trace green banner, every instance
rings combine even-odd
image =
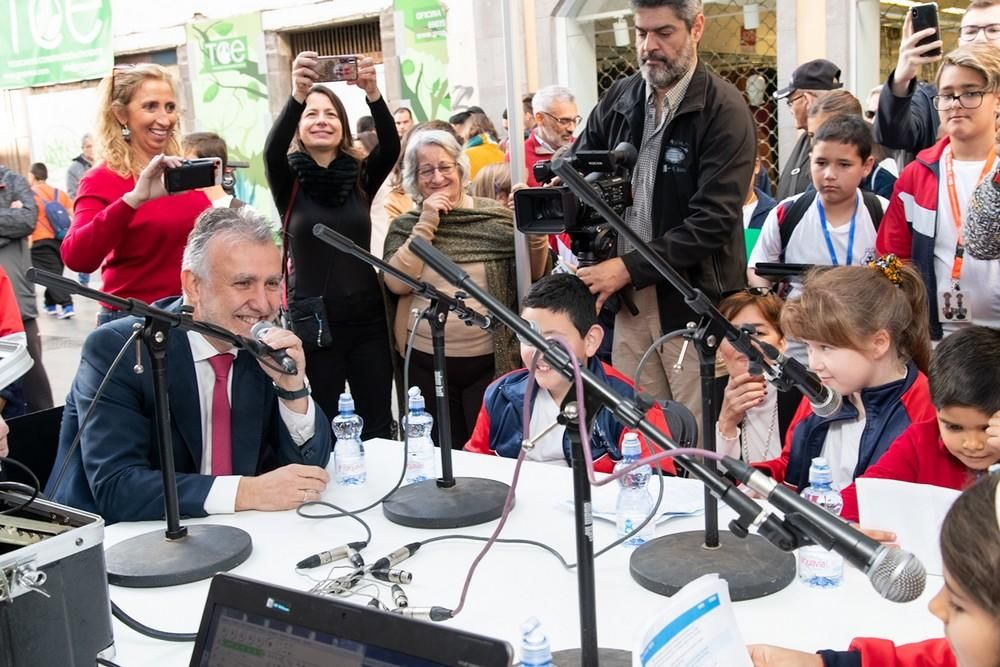
[[[395,11],[402,21],[397,21],[397,26],[402,25],[398,47],[400,60],[402,98],[401,103],[410,107],[417,122],[433,119],[447,119],[452,111],[448,80],[448,58],[445,8],[439,0],[395,0]]]
[[[236,196],[252,205],[262,213],[273,215],[274,209],[264,172],[263,146],[272,122],[268,100],[263,32],[259,12],[223,19],[194,22],[187,25],[187,43],[193,107],[197,131],[217,132],[226,142],[230,161],[248,162],[250,167],[236,169]]]
[[[5,19],[0,22],[0,88],[10,89],[40,86],[100,78],[110,73],[113,63],[111,20],[111,0],[66,0],[59,2],[36,0],[7,0],[1,13],[6,14]]]

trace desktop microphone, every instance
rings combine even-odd
[[[802,498],[789,488],[739,460],[726,456],[719,462],[732,476],[766,498],[774,507],[784,513],[786,522],[801,530],[814,543],[837,553],[866,575],[880,596],[894,602],[909,602],[918,598],[924,590],[926,579],[926,569],[914,555],[895,547],[888,547],[862,533],[826,510]],[[804,521],[796,521],[796,515]]]
[[[773,346],[762,341],[755,339],[755,343],[761,348],[768,357],[774,360],[776,367],[771,368],[775,373],[773,378],[769,378],[778,384],[779,388],[788,389],[781,385],[789,383],[799,389],[811,404],[814,414],[822,418],[830,417],[838,413],[842,406],[843,399],[839,393],[822,383],[817,375],[801,364],[798,360],[786,356]]]
[[[250,343],[255,355],[260,356],[267,356],[279,364],[285,373],[292,375],[297,374],[297,367],[294,361],[287,353],[284,349],[273,349],[261,340],[268,330],[275,326],[270,322],[260,321],[252,326]]]

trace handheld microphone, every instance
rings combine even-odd
[[[808,369],[795,359],[784,355],[774,347],[762,341],[754,340],[776,364],[775,375],[772,380],[780,386],[789,383],[799,389],[811,404],[814,413],[818,416],[823,418],[832,416],[838,413],[842,406],[843,400],[840,394],[822,383],[817,375]]]
[[[262,338],[271,327],[276,326],[268,322],[260,321],[252,326],[251,331],[251,346],[255,355],[262,356],[266,356],[278,363],[286,374],[293,375],[297,373],[297,367],[294,361],[287,353],[284,349],[276,350],[263,343]]]
[[[925,567],[914,555],[895,547],[888,547],[868,537],[828,511],[803,499],[792,490],[739,460],[727,456],[721,459],[721,465],[738,480],[766,498],[774,507],[784,513],[786,522],[799,529],[814,543],[837,553],[868,577],[876,591],[883,597],[894,602],[908,602],[917,599],[923,592],[926,581]]]

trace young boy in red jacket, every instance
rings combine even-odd
[[[936,419],[914,423],[895,440],[885,454],[860,477],[881,478],[933,485],[962,490],[987,473],[989,466],[1000,460],[1000,439],[986,434],[991,420],[1000,420],[1000,330],[982,326],[969,326],[945,338],[935,351],[929,369],[929,384],[931,399],[936,412]],[[844,505],[841,516],[850,521],[859,521],[856,486],[852,484],[843,490]]]
[[[603,338],[603,330],[597,321],[594,296],[580,279],[571,274],[553,274],[536,281],[523,300],[521,316],[545,337],[560,336],[568,341],[579,361],[622,396],[633,397],[634,385],[623,375],[594,356]],[[527,388],[528,370],[520,369],[498,378],[486,389],[480,413],[465,451],[494,454],[516,459],[522,447],[523,403]],[[560,425],[549,428],[554,423],[562,401],[573,389],[572,384],[542,359],[537,361],[529,435],[538,439],[526,455],[526,459],[570,465],[570,446],[565,427]],[[616,462],[621,459],[621,445],[626,429],[607,408],[602,408],[595,416],[590,434],[590,446],[596,472],[611,472]],[[661,408],[655,405],[645,417],[669,436]],[[529,367],[535,348],[521,341],[521,360]],[[673,473],[675,469],[671,458],[661,463],[662,471]],[[639,436],[643,443],[642,455],[646,456],[658,449],[648,447],[644,437]]]

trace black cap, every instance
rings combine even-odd
[[[795,90],[834,90],[840,88],[844,85],[840,81],[841,70],[833,62],[823,59],[816,59],[805,63],[796,68],[793,72],[788,85],[772,94],[774,98],[779,100],[787,97]]]

